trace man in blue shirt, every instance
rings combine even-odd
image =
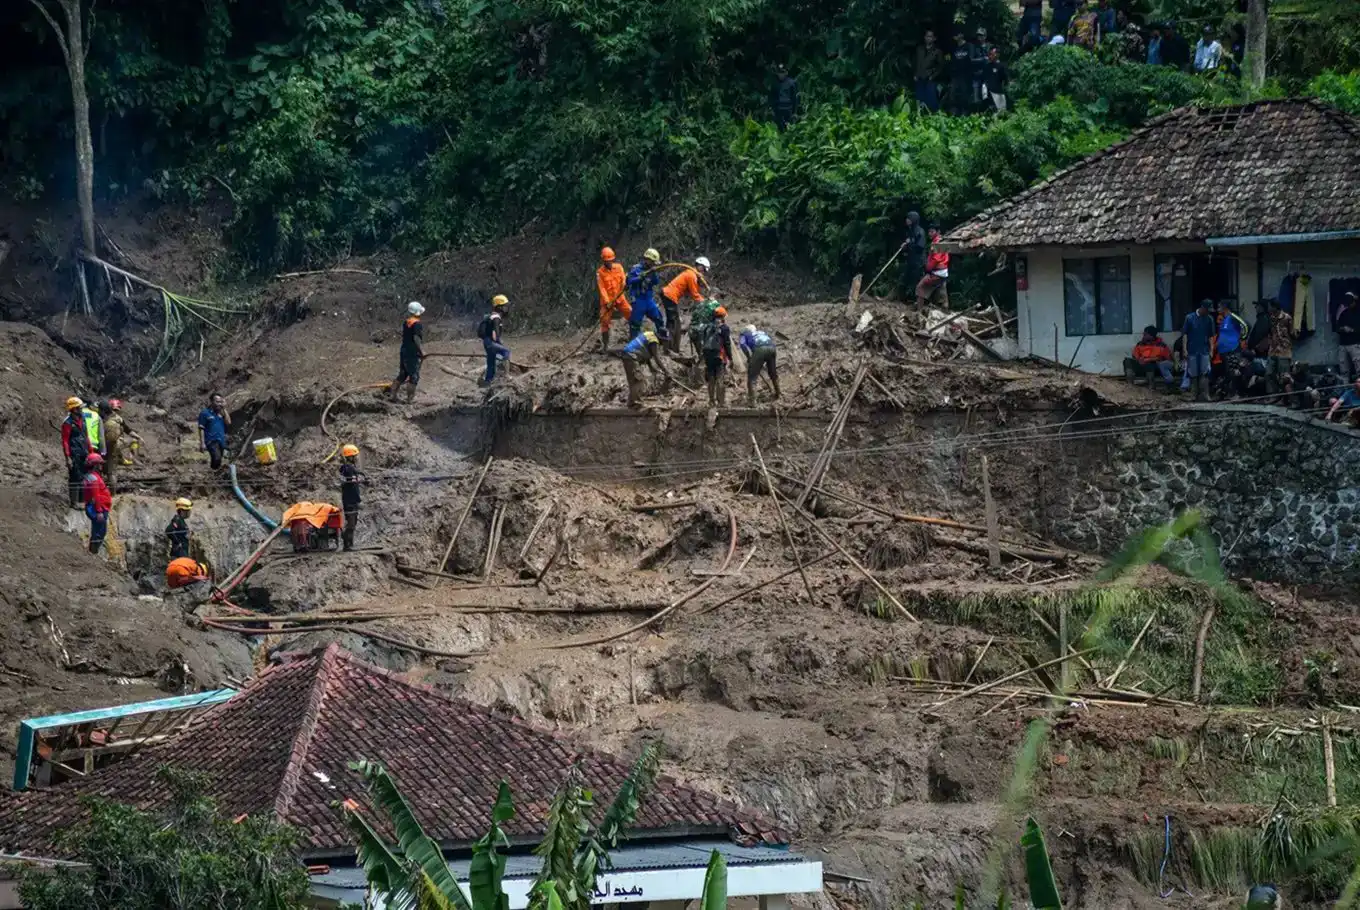
[[[661,256],[655,248],[649,248],[645,251],[643,261],[633,266],[626,277],[625,285],[632,309],[629,319],[629,339],[635,338],[641,332],[644,319],[651,319],[660,341],[666,341],[669,337],[667,324],[655,298],[660,284]]]
[[[202,410],[197,418],[200,438],[200,451],[208,452],[212,469],[217,469],[221,467],[227,443],[227,434],[231,421],[224,397],[220,394],[215,392],[211,395],[209,405]]]
[[[1339,410],[1346,410],[1347,422],[1353,427],[1360,428],[1360,378],[1358,378],[1337,397],[1332,398],[1330,402],[1330,408],[1326,416],[1327,421],[1333,420]]]
[[[747,325],[739,338],[739,347],[745,356],[747,364],[747,386],[748,406],[754,409],[756,384],[763,369],[768,373],[773,389],[775,400],[779,399],[780,394],[776,363],[777,357],[775,340],[767,333],[758,329],[753,325]]]
[[[1186,362],[1186,375],[1191,379],[1196,400],[1201,401],[1208,401],[1207,381],[1211,370],[1211,342],[1217,331],[1217,325],[1211,312],[1212,302],[1206,299],[1201,301],[1195,311],[1187,316],[1182,329],[1185,344]]]
[[[1225,397],[1242,372],[1244,340],[1247,336],[1250,328],[1244,320],[1233,312],[1233,301],[1225,299],[1219,302],[1219,323],[1216,350],[1223,363],[1223,374],[1222,387]]]
[[[624,367],[628,390],[627,403],[629,407],[636,407],[645,390],[645,384],[640,375],[640,367],[645,364],[654,376],[659,372],[669,382],[671,377],[660,355],[659,342],[657,335],[651,331],[643,331],[627,343],[621,353],[621,359]]]

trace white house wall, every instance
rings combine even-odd
[[[1028,290],[1017,293],[1018,340],[1021,349],[1053,360],[1056,325],[1057,360],[1089,372],[1122,373],[1122,363],[1140,336],[1142,327],[1155,322],[1155,290],[1153,282],[1153,250],[1148,247],[1107,247],[1092,249],[1053,247],[1028,252]],[[1130,282],[1133,334],[1067,336],[1064,312],[1063,260],[1067,258],[1130,256]]]
[[[1088,372],[1121,374],[1124,357],[1129,356],[1145,325],[1155,324],[1156,296],[1154,281],[1154,260],[1157,255],[1208,250],[1198,243],[1177,245],[1087,248],[1055,247],[1037,249],[1022,253],[1028,260],[1028,290],[1017,292],[1018,339],[1020,350],[1054,359],[1054,327],[1057,331],[1057,359]],[[1320,243],[1270,245],[1259,249],[1253,246],[1231,248],[1238,258],[1238,292],[1241,314],[1249,323],[1256,317],[1252,304],[1256,299],[1275,297],[1290,262],[1302,262],[1314,280],[1314,336],[1295,347],[1295,359],[1315,363],[1335,363],[1337,340],[1326,319],[1327,284],[1332,278],[1360,276],[1360,241],[1336,241]],[[1112,335],[1072,336],[1066,334],[1064,311],[1063,259],[1129,255],[1133,333]],[[1169,345],[1180,335],[1169,331],[1163,336]]]

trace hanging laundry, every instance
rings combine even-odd
[[[1286,312],[1293,313],[1295,285],[1299,276],[1297,272],[1289,272],[1282,278],[1277,296],[1281,309]]]
[[[1305,273],[1298,276],[1294,289],[1293,296],[1294,307],[1293,312],[1293,322],[1297,338],[1300,342],[1311,336],[1315,330],[1314,301],[1311,275]]]

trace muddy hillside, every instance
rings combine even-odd
[[[736,333],[751,323],[777,340],[780,394],[762,379],[749,406],[744,373],[729,375],[725,408],[709,407],[702,361],[685,344],[632,408],[618,349],[602,354],[590,310],[594,238],[581,234],[516,264],[495,248],[421,260],[351,259],[338,269],[225,289],[185,271],[171,277],[187,294],[250,312],[183,338],[153,375],[163,339],[139,290],[121,288],[120,313],[71,311],[39,261],[16,252],[0,271],[7,322],[0,326],[0,692],[1,752],[12,759],[18,719],[242,683],[278,655],[339,642],[363,658],[588,744],[630,754],[645,741],[663,742],[666,772],[774,817],[827,872],[820,906],[938,907],[980,887],[999,843],[1006,877],[1019,885],[1014,783],[1047,833],[1069,907],[1230,907],[1264,867],[1291,885],[1291,906],[1320,906],[1341,872],[1262,852],[1262,832],[1287,813],[1299,832],[1360,795],[1360,628],[1338,551],[1317,543],[1320,570],[1304,580],[1283,571],[1299,541],[1264,535],[1233,547],[1243,516],[1201,497],[1204,526],[1235,576],[1215,587],[1175,554],[1109,587],[1098,574],[1131,535],[1195,506],[1172,483],[1152,483],[1158,464],[1191,486],[1208,471],[1189,450],[1153,460],[1137,453],[1148,434],[1235,433],[1272,412],[1185,408],[1178,399],[1048,362],[1012,360],[1004,314],[977,308],[954,320],[869,296],[848,304],[844,293],[753,265],[717,262],[713,277]],[[107,547],[91,556],[86,515],[68,506],[59,426],[67,396],[119,397],[140,449],[116,468]],[[356,445],[366,482],[354,550],[299,554],[268,530],[294,502],[339,503],[341,445]],[[165,528],[179,496],[193,499],[191,556],[210,567],[220,594],[167,589]],[[415,400],[389,400],[407,300],[425,301],[425,359]],[[504,338],[512,360],[489,386],[475,326],[493,292],[511,296]],[[196,417],[213,393],[223,394],[232,422],[222,470],[200,451]],[[116,236],[129,262],[157,263],[167,234],[154,226]],[[518,300],[558,299],[566,318],[551,322],[515,323]],[[1038,718],[1049,734],[1019,761],[1029,723]],[[252,442],[269,438],[278,460],[260,465]]]

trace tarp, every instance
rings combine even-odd
[[[199,564],[193,558],[183,557],[171,561],[168,565],[166,571],[167,586],[173,589],[184,587],[196,581],[206,579],[206,575],[202,570]]]
[[[291,526],[296,520],[305,520],[315,528],[320,529],[325,527],[332,517],[338,515],[340,511],[338,507],[325,503],[300,502],[293,505],[284,512],[282,522],[284,526]]]

